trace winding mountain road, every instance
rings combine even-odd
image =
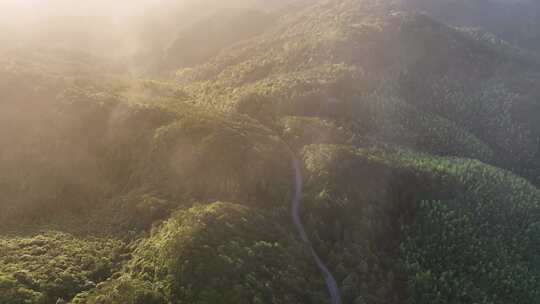
[[[307,236],[299,215],[300,211],[300,202],[302,193],[303,183],[300,167],[298,160],[293,155],[293,162],[295,181],[295,191],[292,202],[292,215],[293,221],[303,242],[309,246],[313,257],[318,267],[323,273],[325,277],[325,281],[331,298],[331,304],[342,304],[340,292],[338,285],[334,277],[328,268],[320,258],[313,248]]]

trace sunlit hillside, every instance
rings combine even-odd
[[[520,36],[524,19],[533,20],[532,3],[517,1],[480,1],[475,5],[486,17],[471,25],[470,6],[461,1],[324,0],[316,1],[173,1],[88,2],[0,0],[0,83],[0,304],[327,304],[483,304],[535,304],[540,298],[540,113],[540,54],[527,37],[540,36],[540,29],[527,28],[527,36]],[[520,18],[501,17],[501,7],[508,8]],[[453,6],[452,15],[441,14],[441,7]]]

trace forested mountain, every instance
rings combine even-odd
[[[451,25],[457,26],[479,28],[497,35],[513,44],[520,47],[533,49],[537,51],[540,50],[540,5],[537,1],[525,0],[483,0],[475,1],[453,0],[439,0],[435,1],[425,0],[401,0],[406,8],[424,11],[434,18]]]
[[[64,45],[3,45],[0,55],[0,303],[21,304],[317,303],[369,304],[536,303],[540,297],[540,141],[540,60],[533,46],[520,43],[489,27],[475,29],[464,19],[444,19],[425,3],[384,0],[327,0],[313,1],[246,2],[234,7],[203,3],[198,6],[168,6],[169,16],[193,16],[181,26],[174,22],[153,30],[164,34],[156,44],[137,40],[146,53],[120,60],[111,54],[78,49],[62,38]],[[490,3],[481,8],[496,23],[500,5],[522,7],[532,3]],[[453,13],[465,19],[470,10],[461,8]],[[339,300],[332,288],[332,279],[338,284]],[[522,19],[511,25],[496,24],[509,30]]]
[[[159,67],[161,69],[175,70],[182,67],[191,67],[203,63],[207,60],[216,55],[223,49],[236,43],[253,37],[259,35],[267,28],[273,24],[278,16],[258,10],[250,9],[224,9],[190,26],[182,31],[165,51],[165,57]]]

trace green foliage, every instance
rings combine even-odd
[[[31,237],[3,236],[0,240],[0,298],[3,303],[21,303],[28,304],[55,303],[58,298],[70,299],[81,291],[92,289],[100,282],[104,281],[117,271],[128,256],[128,250],[123,242],[110,239],[89,238],[83,239],[68,234],[56,232],[48,232]]]
[[[305,204],[312,205],[306,215],[318,248],[325,254],[343,280],[342,291],[350,300],[359,295],[390,302],[393,296],[409,295],[408,301],[412,303],[529,303],[538,297],[538,267],[539,263],[537,217],[540,206],[540,191],[527,181],[508,172],[474,160],[454,158],[443,158],[401,150],[361,149],[345,146],[315,145],[304,148],[304,159],[309,178],[308,189],[313,189]],[[350,291],[363,289],[360,282],[369,286],[362,295]],[[395,291],[391,293],[380,292],[382,299],[376,290],[381,288]],[[408,284],[402,285],[395,279],[400,277]]]
[[[452,179],[458,179],[462,187],[453,193],[453,198],[442,201],[425,201],[419,207],[417,216],[418,220],[406,230],[409,236],[403,245],[404,265],[409,273],[414,274],[409,282],[411,293],[411,301],[417,303],[447,303],[451,302],[470,303],[529,303],[536,300],[540,294],[536,287],[539,283],[538,267],[540,259],[538,252],[537,228],[540,192],[526,181],[507,172],[474,162],[467,162],[463,164],[454,161],[437,165],[440,171]]]
[[[304,117],[296,117],[286,116],[280,122],[280,126],[282,130],[284,140],[296,149],[301,149],[303,146],[311,144],[336,143],[345,143],[352,140],[354,136],[342,127],[338,127],[334,122],[318,118]]]
[[[167,303],[164,298],[159,292],[155,291],[149,283],[127,278],[121,277],[110,283],[104,283],[97,286],[95,290],[81,293],[70,302],[73,304],[163,304]]]
[[[316,293],[306,293],[305,288],[319,290],[323,288],[322,280],[313,264],[307,263],[309,252],[278,224],[275,218],[268,213],[233,204],[223,203],[214,203],[207,205],[199,205],[184,211],[177,212],[160,227],[155,229],[149,238],[141,242],[135,251],[125,276],[106,283],[90,293],[82,296],[78,303],[119,303],[120,299],[126,299],[127,303],[134,303],[137,294],[152,294],[156,303],[161,296],[166,302],[211,303],[287,303],[300,301],[304,303],[323,303],[324,297]],[[283,261],[296,261],[284,268]]]
[[[27,287],[22,284],[18,283],[16,279],[10,276],[6,275],[0,275],[0,299],[2,303],[25,304],[35,304],[44,303],[45,298],[43,294],[35,291]]]
[[[536,251],[538,230],[536,224],[526,224],[520,223],[522,227],[511,222],[499,223],[502,213],[478,212],[480,208],[492,209],[496,206],[480,206],[475,202],[474,209],[470,208],[471,202],[461,198],[459,202],[423,202],[419,212],[419,220],[409,233],[411,237],[403,245],[405,269],[412,274],[409,284],[411,295],[410,301],[416,303],[506,303],[510,301],[514,303],[529,303],[538,298],[539,292],[536,287],[539,283],[538,266],[539,257]],[[517,213],[505,214],[505,220],[513,221],[520,218]]]
[[[218,197],[235,201],[249,201],[256,196],[260,204],[270,201],[281,201],[289,191],[291,186],[287,178],[290,174],[289,162],[282,161],[290,157],[286,145],[269,130],[249,119],[228,117],[221,117],[214,115],[186,112],[173,123],[158,129],[154,137],[151,157],[152,165],[146,173],[148,183],[169,194],[188,194],[193,197],[202,200]]]

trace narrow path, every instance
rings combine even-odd
[[[307,236],[299,215],[300,211],[300,203],[302,192],[303,182],[299,162],[293,155],[293,162],[295,181],[295,191],[292,203],[292,215],[293,221],[303,242],[309,246],[313,257],[317,265],[324,275],[326,284],[331,298],[331,304],[341,304],[341,297],[338,285],[334,277],[327,267],[314,250]]]

